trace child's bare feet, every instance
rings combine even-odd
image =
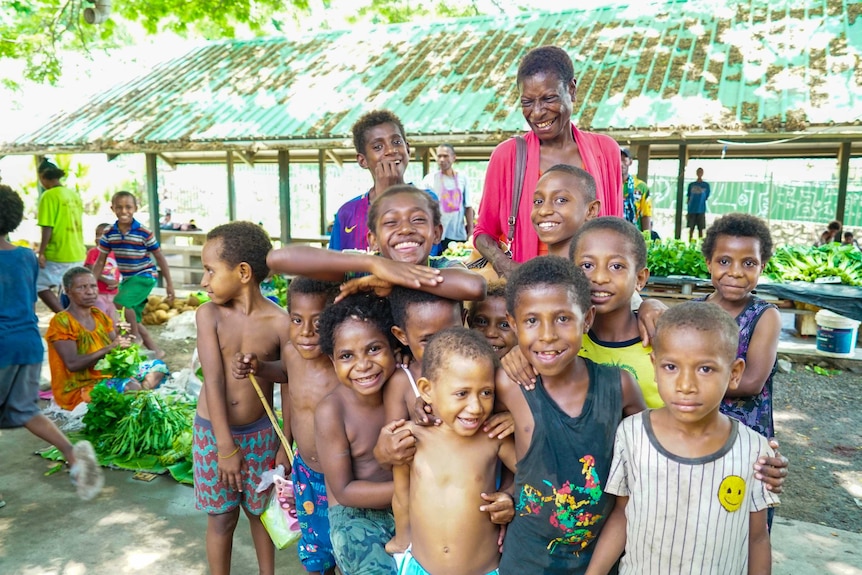
[[[390,541],[386,543],[385,550],[388,554],[392,555],[405,552],[409,546],[409,541],[401,541],[397,533]]]
[[[88,441],[81,441],[74,445],[73,452],[76,461],[71,465],[70,473],[72,482],[75,486],[79,497],[84,500],[89,500],[94,498],[101,490],[104,484],[104,479],[101,468],[98,464],[92,444]]]

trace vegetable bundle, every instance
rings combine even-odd
[[[164,397],[153,391],[138,391],[129,404],[129,411],[117,423],[114,430],[103,436],[105,448],[108,453],[115,456],[132,458],[144,455],[162,455],[172,450],[177,440],[185,433],[191,433],[194,404],[180,399]]]
[[[134,377],[137,373],[139,365],[148,358],[142,354],[140,345],[133,344],[126,348],[116,347],[94,365],[94,369],[101,371],[115,378],[126,379]]]
[[[665,239],[661,240],[647,240],[647,265],[651,276],[661,277],[676,276],[691,276],[699,278],[709,278],[710,276],[701,248],[700,243],[695,243],[674,239]]]
[[[862,286],[862,253],[855,246],[833,243],[818,247],[802,246],[783,246],[777,249],[768,263],[764,272],[766,276],[779,281],[801,281],[812,282],[821,278],[838,278],[843,285]]]

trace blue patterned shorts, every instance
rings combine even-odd
[[[323,474],[316,472],[305,464],[299,453],[295,451],[292,472],[293,487],[296,501],[296,511],[301,533],[301,538],[298,544],[298,552],[300,560],[308,572],[323,572],[336,565],[330,537],[330,527],[326,489]]]

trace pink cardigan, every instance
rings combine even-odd
[[[479,208],[477,225],[474,230],[474,239],[485,233],[496,239],[505,238],[508,228],[507,221],[511,208],[516,150],[515,139],[510,139],[498,145],[493,152],[486,172],[483,195]],[[597,186],[597,197],[601,202],[601,215],[622,216],[622,184],[620,147],[613,139],[605,135],[581,131],[572,124],[572,129],[583,163],[583,168],[595,178]],[[524,135],[527,145],[527,164],[512,248],[515,262],[523,262],[538,255],[539,241],[530,219],[534,191],[539,177],[540,143],[532,131]]]

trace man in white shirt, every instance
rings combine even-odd
[[[441,243],[444,249],[453,241],[464,242],[473,235],[474,211],[468,200],[467,189],[467,180],[465,176],[456,172],[453,166],[456,160],[456,154],[451,144],[441,144],[436,151],[436,160],[440,170],[428,174],[422,181],[422,186],[434,192],[438,197],[441,209],[443,232],[443,239]]]

